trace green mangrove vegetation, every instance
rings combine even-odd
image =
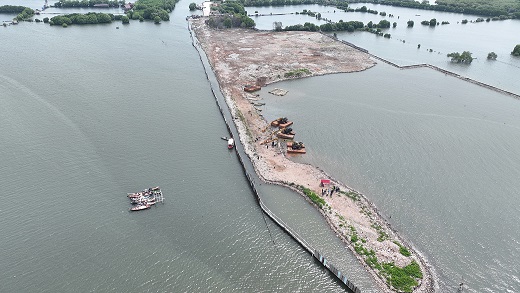
[[[126,12],[129,18],[135,20],[142,20],[146,19],[155,21],[157,15],[162,21],[169,21],[169,13],[174,9],[176,4],[179,0],[140,0],[135,3],[132,9]]]
[[[34,16],[34,10],[30,8],[22,6],[3,5],[5,6],[0,6],[0,13],[9,14],[17,13],[18,15],[14,18],[19,21],[26,20]]]
[[[52,17],[49,21],[50,25],[61,25],[64,27],[74,24],[93,24],[110,23],[117,18],[112,14],[90,12],[85,14],[76,13],[64,15],[60,15]],[[119,14],[119,20],[121,17]],[[62,25],[66,23],[66,26]]]
[[[496,60],[498,56],[497,55],[495,52],[492,52],[488,53],[487,59],[490,60]]]
[[[501,16],[505,19],[510,18],[520,18],[520,2],[515,0],[497,0],[493,1],[479,0],[437,0],[434,5],[430,5],[427,1],[423,1],[419,2],[406,0],[347,0],[346,3],[369,3],[411,8],[426,10],[442,11],[487,16]]]
[[[122,5],[124,5],[124,0],[119,1],[115,0],[84,0],[80,1],[76,0],[63,0],[58,2],[54,3],[54,7],[59,8],[80,7],[93,7],[96,5],[102,4],[106,4],[110,7],[118,7]]]
[[[275,6],[288,5],[311,4],[315,4],[335,6],[339,9],[346,11],[359,12],[364,12],[377,14],[377,12],[366,8],[362,9],[361,8],[355,9],[348,8],[348,4],[357,3],[369,3],[387,5],[391,6],[413,8],[418,9],[460,13],[478,15],[492,17],[502,17],[502,19],[515,18],[520,18],[520,2],[516,0],[497,0],[493,1],[481,0],[438,0],[432,5],[426,1],[394,0],[237,0],[245,6]]]
[[[450,57],[452,62],[461,63],[465,63],[470,64],[473,60],[472,53],[468,51],[464,51],[462,54],[458,52],[454,52],[447,54],[447,57]]]
[[[220,15],[215,15],[206,20],[206,24],[211,27],[223,29],[224,28],[240,27],[243,28],[251,28],[256,25],[254,21],[249,17],[248,17],[243,5],[237,2],[226,2],[216,7],[212,7],[212,11],[213,10],[219,11]]]
[[[4,5],[2,6],[0,6],[0,13],[7,14],[17,14],[22,12],[29,7],[22,6]]]

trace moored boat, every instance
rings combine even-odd
[[[271,122],[271,126],[275,127],[284,128],[285,128],[292,125],[293,123],[294,122],[290,121],[285,117],[281,117],[274,120]]]
[[[286,139],[294,139],[295,134],[286,134],[279,132],[275,135],[279,138]]]
[[[130,207],[130,211],[135,211],[144,210],[150,208],[151,205],[149,204],[140,204],[135,206],[131,208]]]
[[[155,186],[157,187],[152,187],[144,189],[144,190],[139,192],[127,193],[127,197],[129,198],[132,205],[135,205],[129,209],[131,211],[137,211],[147,209],[159,202],[163,202],[164,198],[161,190],[159,186]]]
[[[294,153],[305,154],[306,152],[304,144],[301,142],[287,142],[287,153]]]
[[[228,141],[228,149],[232,149],[234,146],[234,139],[232,138],[231,137]]]
[[[293,139],[295,135],[295,134],[292,130],[292,128],[288,128],[283,128],[279,131],[276,134],[277,137],[285,139]]]
[[[261,89],[261,87],[257,85],[247,85],[244,87],[244,91],[249,92],[253,92],[257,91]]]

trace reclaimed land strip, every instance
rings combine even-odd
[[[314,248],[308,243],[298,234],[272,212],[263,202],[256,187],[256,182],[260,180],[257,176],[255,172],[252,173],[248,171],[251,167],[254,170],[251,160],[244,161],[243,157],[247,156],[242,145],[237,143],[236,145],[237,155],[256,200],[263,212],[268,215],[271,219],[314,257],[331,273],[344,285],[353,293],[361,293],[361,289],[356,286],[340,271],[330,263],[327,260],[318,250]],[[203,64],[206,76],[211,86],[211,90],[223,119],[230,134],[239,136],[239,134],[235,124],[228,122],[232,118],[229,106],[226,111],[222,108],[221,103],[227,103],[220,90],[218,82],[212,73],[208,74],[207,67],[211,66],[208,62],[206,55],[192,32],[190,25],[188,25],[192,39],[192,44],[198,51],[200,59]],[[214,88],[218,89],[215,92]]]
[[[247,99],[249,94],[243,91],[245,85],[263,85],[291,78],[311,76],[345,72],[353,72],[365,70],[376,64],[370,55],[319,33],[307,32],[265,32],[243,29],[218,30],[207,27],[202,19],[191,20],[191,26],[213,69],[239,135],[241,143],[257,174],[263,181],[283,185],[293,189],[306,196],[319,210],[336,233],[371,274],[384,292],[410,291],[417,292],[434,292],[434,280],[432,271],[425,259],[413,246],[402,239],[379,213],[376,207],[363,195],[344,184],[332,178],[321,170],[311,165],[296,163],[288,159],[279,147],[269,148],[261,143],[270,138],[271,130],[269,124]],[[319,181],[325,178],[331,178],[341,191],[331,196],[321,196]],[[395,288],[403,271],[411,272],[411,278],[419,282],[405,288]]]
[[[383,62],[400,69],[410,69],[421,68],[426,67],[440,72],[460,79],[480,86],[500,93],[506,95],[508,95],[516,99],[520,99],[520,95],[506,90],[502,89],[496,87],[458,74],[441,68],[434,65],[424,63],[411,65],[401,66],[378,56],[370,53],[366,50],[351,43],[343,40],[339,42],[341,42],[356,49],[360,50],[368,54],[372,57]],[[326,35],[332,38],[332,36]]]

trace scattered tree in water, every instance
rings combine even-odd
[[[472,53],[468,51],[464,51],[461,55],[459,52],[455,52],[447,54],[447,57],[451,57],[451,61],[453,62],[460,63],[471,63],[473,59],[472,54]]]
[[[161,20],[161,17],[157,16],[155,16],[154,19],[154,23],[156,24],[160,24]]]
[[[387,20],[382,20],[378,23],[377,27],[380,28],[390,28],[390,22]]]
[[[520,44],[519,44],[517,45],[516,45],[514,49],[511,53],[513,56],[520,56]]]
[[[192,11],[196,10],[197,6],[195,2],[194,4],[193,2],[189,4],[189,10]]]
[[[414,21],[410,20],[407,22],[407,26],[409,27],[413,27],[414,25]]]
[[[488,53],[487,59],[492,60],[496,60],[497,58],[497,54],[495,52],[492,52]]]

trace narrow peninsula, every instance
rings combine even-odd
[[[267,148],[264,143],[271,139],[270,122],[265,120],[250,101],[252,94],[244,91],[244,86],[249,85],[262,86],[286,79],[330,74],[363,71],[377,64],[369,55],[326,35],[316,32],[291,31],[285,32],[263,31],[242,28],[222,29],[213,29],[206,24],[207,18],[190,19],[191,27],[206,54],[218,80],[240,134],[240,139],[259,176],[265,181],[286,186],[298,191],[317,207],[331,227],[372,275],[383,292],[434,292],[434,282],[431,269],[422,256],[392,230],[389,224],[379,213],[376,207],[361,194],[353,189],[329,176],[323,171],[313,166],[294,162],[276,148]],[[320,179],[329,178],[335,187],[333,196],[323,194]]]

